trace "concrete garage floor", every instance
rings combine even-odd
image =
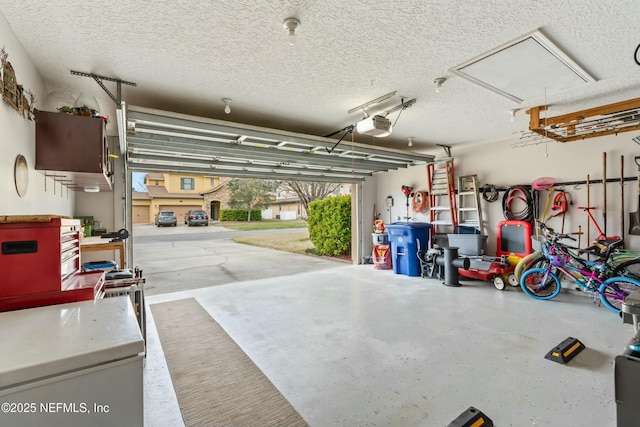
[[[436,280],[396,275],[391,271],[374,270],[371,265],[356,266],[339,264],[327,268],[281,277],[254,280],[147,297],[148,304],[193,297],[216,319],[277,387],[312,427],[335,426],[445,426],[471,405],[481,410],[499,426],[615,426],[613,361],[633,334],[633,327],[585,297],[563,294],[553,301],[535,301],[514,287],[500,293],[489,283],[465,280],[463,288],[446,287]],[[149,310],[148,353],[145,370],[145,426],[181,426],[182,422],[151,315]],[[569,336],[579,338],[587,347],[566,366],[543,359],[546,352]],[[282,263],[295,264],[302,258],[274,250]]]
[[[191,227],[178,223],[177,227],[159,227],[136,224],[134,228],[134,263],[142,268],[146,280],[145,295],[149,296],[163,293],[221,285],[237,282],[298,274],[305,271],[310,271],[344,265],[344,261],[338,261],[321,257],[297,255],[248,245],[235,243],[233,237],[239,235],[273,234],[297,232],[305,229],[291,229],[247,231],[234,231],[216,225]],[[289,257],[293,255],[296,263],[289,262]]]

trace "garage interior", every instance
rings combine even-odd
[[[428,210],[414,212],[402,187],[432,193],[430,170],[452,165],[456,177],[476,176],[484,196],[495,189],[498,199],[481,198],[482,218],[477,227],[486,238],[485,255],[498,251],[497,227],[505,219],[504,194],[516,185],[532,189],[537,217],[547,217],[554,228],[579,237],[582,248],[599,235],[594,223],[581,207],[588,206],[606,236],[624,236],[625,249],[640,250],[640,237],[630,232],[631,213],[638,211],[638,142],[640,138],[640,57],[636,30],[637,4],[622,0],[605,5],[595,1],[520,1],[498,4],[421,1],[399,4],[378,1],[262,4],[227,1],[186,6],[162,1],[151,4],[107,4],[0,0],[0,39],[4,97],[0,105],[0,149],[6,154],[0,166],[0,216],[96,216],[107,231],[132,230],[131,185],[133,172],[199,172],[227,176],[334,181],[352,184],[352,265],[193,290],[147,297],[147,327],[143,375],[131,389],[145,412],[133,416],[143,426],[189,425],[180,409],[154,319],[154,305],[192,298],[215,320],[310,426],[354,425],[445,426],[470,407],[478,408],[497,425],[635,425],[619,414],[625,400],[615,394],[614,361],[634,335],[634,327],[601,306],[598,300],[569,288],[551,302],[533,300],[514,286],[498,292],[490,282],[461,279],[462,287],[443,286],[441,279],[401,274],[369,264],[375,222],[432,224],[432,231],[446,230]],[[37,112],[57,112],[61,106],[74,106],[79,99],[95,100],[106,121],[109,176],[75,174],[76,183],[37,165],[40,149],[36,143]],[[2,313],[14,330],[0,326],[3,339],[21,337],[25,347],[0,350],[5,366],[35,355],[28,345],[57,337],[27,330],[29,309]],[[545,353],[569,336],[577,338],[587,347],[568,364],[544,360]],[[560,191],[571,195],[565,216],[551,218],[553,196]],[[131,237],[121,245],[126,267],[136,265],[136,249]],[[540,178],[551,178],[555,185],[537,191],[531,186]],[[0,378],[13,381],[20,372],[4,369]],[[117,372],[109,387],[127,389]],[[8,399],[9,387],[0,384],[0,397]],[[105,255],[83,254],[83,260],[100,259]],[[283,262],[294,264],[297,257],[287,254]],[[10,278],[19,276],[8,262]],[[124,310],[109,301],[109,310]],[[35,423],[20,417],[5,420]],[[54,348],[66,349],[60,338]]]

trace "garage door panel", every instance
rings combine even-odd
[[[433,155],[352,142],[340,144],[341,140],[318,136],[265,128],[141,107],[129,106],[127,112],[127,137],[128,165],[131,170],[175,171],[249,177],[267,179],[290,179],[306,181],[341,182],[361,182],[374,173],[434,162]],[[342,138],[354,129],[345,128]]]
[[[150,206],[132,206],[132,223],[150,223]]]
[[[178,222],[184,222],[184,217],[187,212],[191,209],[201,209],[201,206],[195,206],[173,205],[161,205],[159,210],[169,210],[175,212],[176,216]]]

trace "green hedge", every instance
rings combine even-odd
[[[321,200],[316,200],[309,204],[309,215],[308,219],[310,239],[320,254],[327,255],[340,256],[350,254],[351,240],[351,196],[347,195],[330,197]]]
[[[247,221],[247,209],[225,209],[220,211],[220,221]],[[251,211],[251,221],[258,221],[262,220],[261,210],[255,210],[255,209]]]

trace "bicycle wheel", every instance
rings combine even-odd
[[[527,269],[537,267],[543,267],[545,266],[540,264],[547,259],[544,254],[540,252],[535,252],[526,256],[519,261],[514,270],[514,274],[518,284],[523,274]]]
[[[560,280],[557,275],[552,272],[547,268],[531,268],[523,273],[520,281],[520,285],[525,294],[535,299],[544,300],[549,300],[555,298],[559,293],[561,289]]]
[[[635,280],[627,277],[613,277],[603,282],[599,289],[599,293],[600,299],[605,306],[614,313],[619,314],[621,310],[621,306],[624,299],[631,292],[639,287],[640,287],[640,281]]]
[[[640,258],[635,258],[615,265],[612,271],[612,276],[617,277],[628,277],[635,280],[640,280]]]

